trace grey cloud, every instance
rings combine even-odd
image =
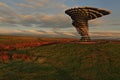
[[[38,32],[46,33],[46,31],[42,30],[34,30]]]
[[[15,25],[13,24],[18,25],[30,27],[34,27],[33,26],[44,28],[42,27],[47,28],[57,28],[55,27],[60,28],[67,28],[72,27],[71,20],[68,16],[63,13],[65,12],[58,14],[48,14],[37,12],[35,12],[27,14],[18,13],[13,11],[6,3],[6,5],[2,5],[2,4],[0,5],[6,9],[1,9],[0,7],[0,22],[3,23],[10,25],[10,24]],[[97,20],[89,23],[93,25],[95,26],[98,25],[102,23],[102,20]],[[57,7],[62,8],[68,7],[61,3],[60,2],[59,5],[57,5],[56,4],[58,4],[59,3],[54,4],[56,5]],[[51,5],[52,4],[53,4],[53,3],[48,0],[41,0],[41,3],[46,3],[46,5],[49,1]],[[28,1],[32,1],[28,3],[31,3],[33,1],[34,3],[34,4],[38,2],[38,0],[27,0]],[[53,0],[52,0],[53,2],[55,1]],[[52,5],[50,6],[51,8],[52,6]],[[21,6],[23,6],[22,4]],[[61,6],[60,3],[61,5],[62,4]]]
[[[15,5],[23,8],[35,9],[35,7],[31,5],[22,3],[14,3]]]
[[[71,26],[69,18],[68,18],[63,14],[58,14],[54,15],[46,15],[38,16],[40,20],[43,25],[39,26],[42,27],[56,27],[63,28],[70,27]]]
[[[111,25],[119,26],[120,24],[120,23],[114,23],[112,24]]]
[[[80,38],[80,35],[76,32],[74,32],[70,31],[72,32],[60,31],[54,31],[46,30],[48,31],[42,30],[19,30],[21,29],[15,30],[1,29],[0,30],[0,34],[4,34],[2,33],[6,34],[13,35],[27,35],[32,36],[47,37],[66,37],[71,38],[69,37],[76,38]],[[98,38],[96,39],[100,38],[101,40],[101,38],[108,39],[108,38],[115,39],[120,39],[120,32],[90,32],[90,36],[93,38]]]
[[[61,31],[63,32],[55,31],[50,31],[36,30],[18,30],[19,34],[28,34],[26,35],[30,34],[39,36],[48,37],[77,37],[77,35],[73,32],[67,32]]]
[[[91,34],[90,32],[91,36],[99,36],[112,37],[120,37],[120,32],[91,32]]]
[[[68,18],[63,14],[50,15],[46,14],[42,14],[32,15],[34,14],[28,15],[19,14],[15,15],[12,15],[10,16],[14,18],[4,17],[3,16],[0,18],[0,22],[4,23],[15,24],[19,24],[20,25],[32,27],[33,25],[39,27],[49,28],[58,27],[63,28],[70,27],[71,26],[69,18]],[[8,12],[10,13],[4,14],[5,17],[5,15],[9,15],[9,17],[12,12]]]
[[[91,32],[90,34],[92,38],[99,39],[120,39],[120,33],[118,32]]]
[[[104,24],[106,21],[102,19],[96,19],[94,20],[90,20],[89,22],[89,26],[92,27],[96,27]]]
[[[9,8],[9,7],[6,3],[0,2],[0,6],[2,7]]]

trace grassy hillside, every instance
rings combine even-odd
[[[25,54],[29,55],[30,59],[25,61],[21,60],[12,60],[7,63],[0,63],[0,80],[120,80],[120,44],[104,43],[106,44],[88,44],[90,45],[84,44],[69,43],[67,44],[56,44],[43,46],[32,48],[25,48],[7,51],[10,53]]]

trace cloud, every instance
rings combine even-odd
[[[22,35],[27,36],[25,35],[32,36],[47,37],[63,37],[67,38],[65,37],[72,38],[70,37],[76,38],[80,38],[80,35],[76,32],[71,32],[73,31],[69,32],[63,31],[58,31],[44,30],[36,30],[32,29],[22,30],[19,29],[15,30],[4,28],[0,28],[0,34],[5,34],[9,35],[7,34],[12,35]],[[100,38],[108,39],[106,38],[116,39],[120,38],[120,32],[115,32],[117,31],[113,32],[90,32],[90,36],[93,38],[99,38],[102,39]]]
[[[42,9],[47,10],[51,10],[49,9],[53,10],[55,9],[58,10],[64,9],[69,7],[63,3],[65,2],[61,1],[51,0],[25,0],[22,2],[21,0],[21,3],[16,2],[12,2],[13,4],[19,7],[20,7],[25,10],[27,8],[31,9],[44,10]]]
[[[18,33],[20,31],[8,29],[4,28],[0,28],[0,34],[7,34]]]
[[[5,3],[0,2],[0,6],[4,8],[0,8],[0,23],[2,24],[6,24],[10,25],[12,24],[17,26],[18,25],[30,27],[36,26],[37,27],[51,28],[58,27],[65,28],[70,26],[72,25],[68,22],[70,21],[68,17],[63,14],[65,13],[61,13],[57,14],[59,13],[52,14],[48,14],[44,12],[40,13],[42,12],[39,12],[39,8],[40,8],[40,11],[44,9],[47,11],[48,10],[52,10],[53,13],[54,9],[53,7],[54,7],[58,10],[68,7],[65,4],[58,1],[58,3],[55,3],[55,0],[26,0],[26,3],[24,0],[24,4],[22,1],[21,3],[13,2],[11,2],[17,6],[14,10],[13,8],[14,7],[12,7]],[[31,8],[33,9],[38,8],[38,10],[34,10],[37,12],[32,12],[25,14],[27,13],[19,12],[14,11],[18,8],[17,7],[23,7],[23,9],[25,9],[27,11],[26,7],[27,8]],[[44,8],[41,8],[40,7],[40,6],[42,7],[42,4],[43,6],[46,5]]]
[[[4,34],[15,35],[29,35],[33,36],[31,35],[37,36],[50,37],[75,37],[76,35],[72,32],[67,32],[61,31],[63,32],[56,31],[58,32],[54,31],[46,30],[47,31],[39,30],[23,30],[17,29],[19,30],[14,30],[2,28],[0,28],[0,34]]]
[[[112,24],[111,25],[119,26],[120,24],[120,23],[114,23]]]
[[[0,27],[3,27],[8,26],[12,28],[15,27],[19,26],[18,30],[14,31],[10,30],[10,31],[15,33],[18,34],[28,34],[33,35],[31,34],[38,35],[46,36],[49,35],[49,36],[53,35],[57,37],[60,36],[70,36],[79,37],[79,34],[71,29],[70,31],[68,30],[65,31],[65,29],[73,28],[72,24],[71,23],[72,21],[69,16],[67,16],[64,12],[64,10],[68,8],[68,6],[64,4],[64,2],[60,0],[56,2],[56,0],[21,0],[21,1],[19,4],[17,1],[13,1],[11,0],[14,5],[14,6],[9,4],[0,2]],[[96,19],[89,22],[91,28],[91,26],[97,27],[96,26],[104,25],[107,21],[106,21],[103,19]],[[38,30],[21,30],[19,29],[23,27],[26,29],[29,27],[29,28],[36,27]],[[97,33],[95,34],[91,34],[91,35],[95,36],[104,35],[101,33]],[[38,28],[43,28],[47,30],[45,31],[39,30],[40,29]],[[25,11],[19,11],[19,9],[23,9]],[[111,35],[112,37],[114,33],[111,33]],[[114,25],[120,25],[118,24],[111,24]],[[105,34],[108,35],[108,33]],[[72,31],[74,32],[69,32]],[[110,37],[110,34],[109,35]]]
[[[37,14],[31,14],[27,15],[23,14],[18,14],[18,12],[15,16],[14,13],[15,12],[10,12],[3,15],[5,16],[1,17],[0,18],[0,22],[10,24],[18,24],[19,25],[32,27],[33,25],[37,27],[52,28],[56,27],[63,28],[70,27],[71,25],[69,21],[70,21],[69,18],[68,18],[63,14],[50,15],[48,14],[39,14],[41,13]],[[10,17],[6,17],[5,15],[9,15]],[[10,15],[11,13],[11,16]]]
[[[52,37],[52,36],[57,37],[61,37],[70,36],[68,37],[73,36],[77,36],[73,33],[75,32],[70,32],[58,31],[54,31],[48,30],[44,31],[40,30],[33,30],[33,32],[39,33],[43,33],[40,35],[45,36],[47,36],[48,35]]]
[[[26,0],[27,2],[37,8],[43,7],[46,8],[50,9],[50,8],[54,9],[55,8],[60,8],[64,9],[68,7],[63,3],[65,2],[59,1],[56,2],[56,0]]]
[[[5,24],[12,25],[10,24],[15,24],[16,26],[19,25],[29,27],[33,27],[33,26],[37,27],[48,28],[67,28],[72,27],[71,21],[70,17],[69,17],[64,13],[64,9],[67,9],[68,7],[69,6],[65,5],[63,1],[57,1],[56,3],[56,0],[26,0],[23,2],[21,1],[20,3],[16,2],[11,2],[17,6],[17,7],[16,6],[16,10],[18,6],[19,7],[21,8],[21,7],[26,11],[30,11],[26,8],[35,9],[37,10],[30,12],[27,13],[14,11],[15,9],[14,10],[8,5],[4,3],[0,3],[0,7],[1,6],[5,7],[5,9],[0,10],[0,14],[1,14],[0,18],[0,22]],[[97,20],[93,20],[89,22],[90,24],[90,26],[98,26],[104,23],[105,22],[101,19],[95,19]],[[49,11],[49,13],[47,12],[45,11]],[[52,12],[54,13],[51,13]]]
[[[35,7],[34,6],[21,3],[14,3],[15,5],[20,7],[27,8],[35,9]]]
[[[39,27],[55,27],[64,28],[71,27],[70,19],[68,18],[63,14],[49,15],[44,14],[42,15],[37,15],[38,19],[39,18],[42,25]]]
[[[112,37],[115,38],[113,37],[120,38],[120,32],[91,32],[90,35],[94,37],[107,37],[105,38],[110,37]]]
[[[18,17],[19,17],[17,13],[16,13],[12,7],[4,3],[0,2],[0,22],[1,24],[5,24],[8,25],[6,24],[11,25],[17,24],[18,23],[15,23],[19,21]]]
[[[2,2],[0,2],[0,6],[3,7],[9,8],[10,7],[6,4]]]
[[[75,33],[71,32],[63,32],[60,34],[64,35],[69,36],[76,36]]]
[[[44,7],[47,2],[49,2],[49,0],[26,0],[27,2],[35,7]]]
[[[89,23],[90,27],[97,27],[104,24],[106,21],[103,19],[93,19],[95,20],[90,20]]]
[[[11,17],[13,16],[13,18],[9,18],[8,16],[8,18],[4,17],[0,17],[0,22],[6,24],[8,24],[8,26],[10,25],[14,25],[18,26],[19,24],[19,26],[30,27],[47,28],[51,28],[54,29],[55,32],[57,30],[58,31],[62,29],[64,30],[65,28],[69,28],[73,27],[72,28],[74,27],[72,26],[70,17],[69,17],[64,14],[54,14],[56,15],[52,14],[39,13],[27,14],[20,14],[16,13],[18,14],[16,15],[11,15]],[[90,25],[97,26],[98,26],[104,23],[105,22],[100,19],[96,20],[92,21],[91,20]]]

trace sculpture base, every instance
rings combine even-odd
[[[80,41],[85,41],[83,42],[90,41],[91,41],[90,37],[81,37]]]

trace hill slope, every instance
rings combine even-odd
[[[11,60],[10,62],[6,63],[1,63],[0,66],[0,80],[120,80],[120,49],[119,44],[106,43],[104,44],[93,44],[89,45],[85,44],[67,43],[69,44],[57,44],[42,46],[41,47],[29,48],[18,49],[9,51],[9,53],[15,53],[13,52],[20,54],[26,54],[30,56],[30,59],[26,61],[20,60]]]

